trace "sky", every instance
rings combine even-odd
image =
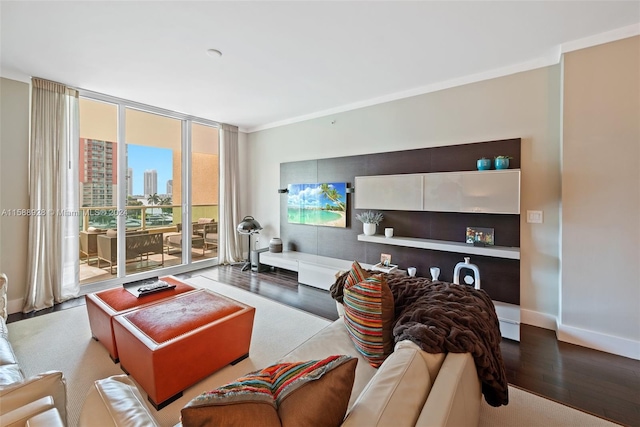
[[[327,203],[331,205],[335,205],[335,203],[323,195],[320,188],[320,184],[288,184],[288,206],[300,208],[313,208],[324,207]],[[346,183],[329,183],[329,187],[336,188],[343,196],[341,200],[346,203]]]
[[[133,195],[144,195],[144,170],[156,169],[158,178],[157,187],[157,194],[166,194],[166,185],[168,180],[173,179],[173,151],[169,149],[146,146],[127,144],[128,163],[128,167],[133,169]]]

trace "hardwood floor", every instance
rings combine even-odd
[[[521,343],[504,339],[501,346],[509,383],[529,391],[624,425],[640,427],[640,361],[622,357],[562,342],[556,341],[555,332],[527,325],[521,325]],[[337,317],[334,301],[327,292],[303,285],[298,285],[296,273],[283,270],[254,273],[249,271],[241,272],[239,267],[221,266],[178,275],[183,278],[205,274],[209,278],[232,285],[334,321]],[[84,303],[84,297],[64,304],[69,307]],[[9,316],[9,322],[23,318],[19,313]],[[66,308],[62,306],[48,312]]]

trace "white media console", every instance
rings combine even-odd
[[[325,290],[329,290],[331,286],[335,281],[337,273],[348,271],[351,267],[353,261],[344,260],[293,251],[287,251],[279,253],[265,252],[260,253],[260,263],[271,266],[298,272],[298,282],[307,285]],[[519,306],[496,301],[493,301],[499,321],[502,336],[516,341],[520,341],[520,313]],[[374,265],[361,263],[364,268],[372,269]]]
[[[271,266],[298,272],[298,282],[307,285],[319,288],[325,290],[329,290],[331,286],[335,281],[337,273],[348,271],[351,267],[353,261],[344,260],[294,251],[286,251],[278,253],[266,252],[260,253],[260,263]],[[364,268],[371,269],[373,265],[361,263]]]

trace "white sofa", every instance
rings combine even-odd
[[[0,275],[0,427],[21,427],[26,426],[37,427],[41,426],[52,427],[65,426],[67,418],[66,405],[66,383],[61,371],[49,371],[27,378],[19,365],[16,357],[8,338],[8,330],[6,324],[6,297],[7,279],[5,275]]]
[[[358,358],[355,379],[346,416],[342,425],[346,427],[403,426],[474,426],[478,424],[481,399],[481,386],[471,354],[430,354],[422,351],[414,343],[407,341],[397,342],[394,351],[378,369],[371,367],[354,348],[341,317],[280,360],[293,361],[319,359],[336,354],[347,354]],[[125,374],[96,381],[85,400],[80,419],[79,426],[154,426],[158,425],[143,403],[144,399],[130,379]]]

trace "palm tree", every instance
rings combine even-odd
[[[159,204],[162,205],[171,205],[172,203],[172,197],[170,196],[166,196],[168,197],[160,198]],[[167,214],[172,213],[172,208],[168,207],[163,207],[162,210],[163,213]]]
[[[157,193],[155,193],[153,194],[148,196],[147,200],[150,205],[155,205],[160,204],[161,200]]]
[[[137,200],[130,196],[128,196],[127,205],[130,206],[142,206],[143,204],[141,201]],[[139,209],[136,209],[132,210],[128,210],[127,213],[128,217],[129,215],[136,218],[140,218],[141,216],[141,210]]]
[[[328,183],[321,183],[320,186],[321,192],[329,199],[335,203],[338,207],[340,211],[345,211],[346,207],[344,203],[340,200],[342,197],[334,187],[330,187]]]

